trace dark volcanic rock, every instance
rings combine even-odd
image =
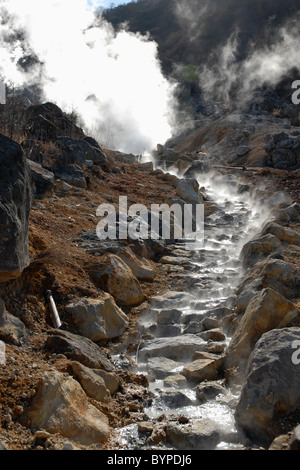
[[[38,163],[28,160],[28,163],[30,167],[34,183],[35,189],[35,199],[41,199],[46,196],[51,194],[54,187],[54,174],[43,167]]]
[[[69,135],[76,136],[76,138],[83,138],[84,134],[82,130],[71,121],[62,111],[59,107],[52,103],[43,103],[45,104],[30,106],[25,112],[23,117],[24,119],[24,131],[27,137],[45,141],[52,141],[63,135]]]
[[[19,144],[0,134],[0,165],[1,169],[0,176],[0,276],[0,282],[5,282],[11,279],[18,277],[29,263],[28,252],[28,219],[32,203],[32,178],[30,168]]]
[[[77,140],[67,137],[59,137],[56,142],[56,146],[60,149],[62,153],[60,157],[58,157],[58,162],[64,164],[75,163],[84,164],[87,160],[91,160],[95,164],[102,165],[106,163],[107,159],[106,155],[102,152],[100,148],[92,146],[90,142],[93,142],[93,139],[89,140],[85,139]]]
[[[85,189],[87,188],[87,182],[84,176],[84,174],[80,166],[76,165],[68,165],[61,167],[56,165],[53,169],[53,171],[56,177],[59,178],[69,184],[73,186]]]
[[[269,155],[269,162],[270,166],[278,169],[287,170],[294,170],[300,168],[300,137],[296,136],[291,136],[284,132],[273,135],[272,141],[268,145],[266,149]]]

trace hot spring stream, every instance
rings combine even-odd
[[[239,389],[223,392],[206,402],[199,402],[195,389],[195,384],[187,381],[181,373],[185,364],[192,362],[192,354],[188,348],[203,335],[200,324],[204,320],[214,328],[218,327],[218,321],[232,312],[235,291],[241,280],[243,273],[239,257],[243,245],[260,231],[269,214],[255,195],[254,189],[247,188],[233,175],[202,176],[198,178],[200,186],[213,209],[209,215],[205,215],[205,237],[204,246],[196,251],[185,251],[180,243],[172,247],[172,263],[176,266],[183,266],[182,273],[186,281],[187,288],[185,292],[172,293],[151,299],[149,307],[140,318],[139,327],[141,333],[150,333],[154,339],[144,340],[137,353],[131,358],[137,363],[134,372],[148,375],[152,397],[152,404],[144,411],[150,422],[162,415],[187,417],[190,421],[207,418],[215,422],[222,431],[222,440],[215,448],[227,450],[239,448],[243,443],[244,436],[236,429],[234,413],[239,394]],[[138,430],[138,425],[134,424],[120,430],[118,438],[120,448],[126,450],[156,448],[146,444]],[[223,354],[231,338],[226,337],[206,341],[206,351]],[[175,447],[165,443],[164,449]]]

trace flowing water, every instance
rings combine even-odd
[[[153,399],[151,405],[144,411],[151,421],[162,415],[187,417],[190,421],[200,418],[209,418],[217,423],[222,430],[223,440],[217,445],[216,449],[225,449],[238,448],[243,442],[243,435],[236,429],[234,413],[239,393],[239,389],[229,390],[204,403],[197,399],[195,385],[186,380],[180,374],[185,364],[193,359],[189,349],[180,349],[180,343],[183,337],[190,345],[199,338],[199,325],[204,318],[214,319],[218,322],[233,311],[235,292],[242,278],[243,274],[240,258],[240,253],[244,244],[260,231],[269,214],[252,190],[242,191],[246,188],[233,175],[201,175],[198,179],[200,186],[205,188],[205,196],[212,208],[210,214],[205,216],[205,234],[204,245],[196,251],[184,251],[181,243],[172,247],[172,253],[174,266],[180,266],[186,281],[186,292],[174,294],[174,292],[160,298],[153,298],[140,320],[139,326],[141,333],[150,333],[154,339],[144,340],[138,352],[133,358],[136,362],[136,372],[148,375]],[[138,448],[143,445],[135,424],[121,430],[119,438],[123,449]],[[217,341],[208,341],[204,350],[223,354],[230,341],[230,336]],[[173,384],[167,376],[174,376],[178,379]],[[165,358],[169,361],[166,365],[167,372],[164,368]]]

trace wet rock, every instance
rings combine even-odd
[[[165,377],[164,382],[163,382],[165,387],[176,388],[181,389],[187,387],[188,385],[186,378],[183,375],[179,374],[176,374]]]
[[[157,327],[154,332],[155,333],[154,336],[165,337],[173,337],[181,335],[182,331],[181,326],[176,324],[166,324],[162,325],[158,324]]]
[[[147,363],[147,369],[149,373],[159,380],[165,378],[171,374],[173,370],[175,370],[182,365],[180,363],[164,357],[155,357],[150,359],[149,359]]]
[[[150,302],[150,308],[172,308],[179,309],[186,306],[189,302],[193,300],[193,296],[185,292],[170,291],[165,293],[165,294],[161,296],[151,297]]]
[[[77,361],[86,366],[92,368],[105,370],[109,372],[113,371],[114,367],[111,361],[107,357],[99,346],[87,338],[69,332],[58,330],[52,330],[48,336],[45,345],[46,349],[58,354],[64,354],[69,359]]]
[[[187,406],[193,405],[193,401],[185,394],[179,390],[167,390],[165,391],[161,390],[159,399],[163,404],[168,406],[170,408],[177,408]]]
[[[123,312],[116,304],[113,298],[110,294],[104,293],[100,298],[84,298],[66,305],[66,311],[70,313],[74,322],[77,325],[79,333],[93,341],[99,341],[103,339],[111,339],[119,337],[124,333],[128,325],[128,321],[127,317]]]
[[[182,314],[182,311],[177,309],[162,309],[158,314],[157,318],[157,322],[161,325],[167,325],[176,322],[178,322]]]
[[[300,372],[298,354],[293,342],[298,345],[300,340],[300,328],[291,328],[275,329],[264,334],[257,343],[250,359],[246,377],[241,392],[235,415],[238,425],[242,427],[252,439],[270,442],[278,435],[278,430],[285,414],[293,412],[300,404]]]
[[[195,335],[184,335],[180,336],[168,338],[158,338],[144,342],[139,353],[139,357],[142,362],[152,357],[164,357],[178,361],[189,360],[195,351],[200,350],[204,350],[206,346],[206,342],[202,339]]]
[[[219,328],[215,328],[199,333],[199,336],[206,341],[210,340],[215,341],[224,341],[226,338],[226,336],[223,331]]]
[[[204,327],[203,326],[203,325],[196,321],[191,321],[184,329],[182,332],[182,334],[198,334],[202,332]]]
[[[219,324],[218,320],[212,317],[205,317],[201,322],[202,327],[206,330],[209,330],[218,328]]]
[[[206,403],[208,401],[216,398],[219,394],[226,395],[227,391],[225,387],[224,387],[220,384],[214,381],[207,381],[198,385],[195,389],[198,400],[202,403]]]
[[[216,423],[209,419],[201,419],[187,423],[189,424],[182,424],[171,422],[166,425],[166,434],[168,442],[173,445],[182,450],[214,450],[221,440],[221,434]]]
[[[187,379],[191,381],[200,382],[206,380],[215,380],[218,376],[218,371],[221,366],[222,362],[221,360],[202,359],[198,359],[184,366],[182,373]]]
[[[107,402],[111,397],[110,393],[106,386],[105,382],[103,378],[97,374],[97,370],[88,368],[77,362],[72,362],[72,369],[76,377],[84,390],[88,396],[98,401],[103,402]]]
[[[111,254],[105,254],[96,263],[88,268],[88,271],[96,284],[102,289],[110,294],[115,300],[118,305],[130,306],[140,304],[145,298],[139,282],[130,269],[118,256]]]
[[[240,367],[241,371],[245,369],[249,357],[256,343],[263,334],[275,328],[280,328],[288,325],[295,311],[298,315],[295,305],[280,294],[269,288],[264,289],[251,300],[235,332],[227,349],[225,363],[226,368],[235,367]]]
[[[33,194],[32,187],[33,183],[30,168],[21,148],[19,144],[8,138],[0,134],[0,164],[1,168],[0,179],[0,232],[1,236],[0,247],[0,283],[19,277],[29,263],[28,222],[29,214],[33,200]]]
[[[42,428],[52,434],[58,433],[81,444],[86,445],[105,442],[108,438],[110,433],[107,419],[104,414],[88,402],[86,395],[80,385],[75,380],[56,371],[51,372],[46,372],[43,378],[38,384],[36,396],[34,398],[26,415],[26,417],[31,427]]]
[[[27,336],[26,328],[24,324],[21,320],[14,316],[9,313],[6,309],[4,301],[0,298],[0,338],[3,342],[19,346],[23,343]]]

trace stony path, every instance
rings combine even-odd
[[[170,417],[179,416],[189,419],[189,432],[178,423],[169,424],[168,443],[184,448],[229,448],[243,442],[243,437],[237,433],[233,415],[237,397],[237,391],[227,390],[222,379],[218,381],[218,373],[216,369],[230,340],[226,326],[226,320],[233,311],[235,292],[243,274],[239,255],[244,244],[259,230],[267,215],[254,200],[241,184],[231,176],[221,176],[217,179],[208,179],[200,184],[205,187],[205,196],[210,202],[214,209],[211,215],[205,218],[205,245],[197,251],[184,251],[182,243],[172,246],[172,255],[160,260],[164,264],[184,267],[180,274],[186,279],[186,292],[170,292],[162,297],[154,297],[140,319],[139,328],[141,333],[151,335],[141,345],[136,358],[138,371],[148,375],[153,398],[151,406],[146,410],[148,417],[153,420],[164,414]],[[123,431],[125,449],[132,441],[137,444],[139,437],[136,426]],[[207,432],[211,438],[207,442]]]

